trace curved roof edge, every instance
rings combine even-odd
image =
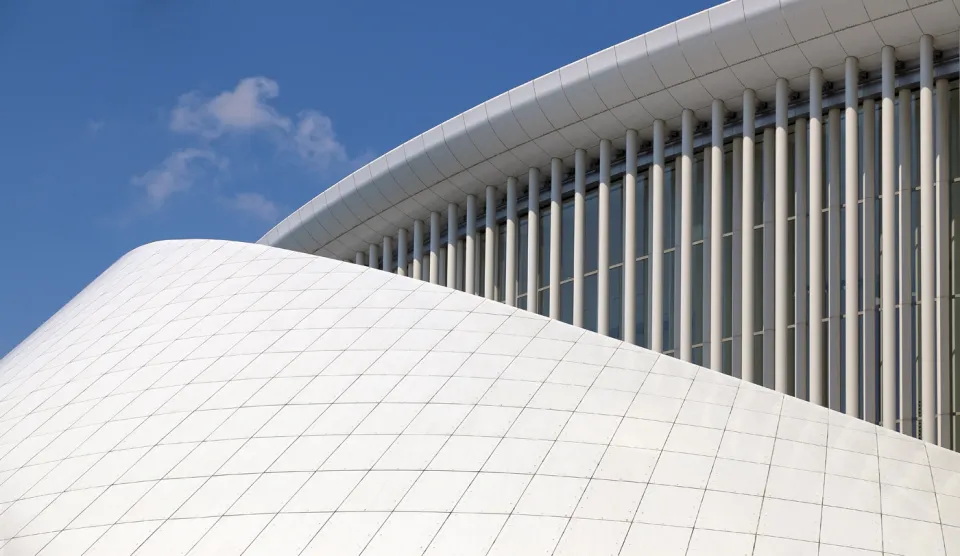
[[[654,119],[666,120],[668,128],[678,128],[681,111],[691,108],[700,120],[709,120],[712,100],[721,98],[732,111],[740,108],[743,89],[754,89],[761,99],[772,99],[776,79],[787,78],[793,90],[807,90],[809,69],[822,68],[828,81],[842,78],[845,57],[858,57],[863,70],[879,68],[881,47],[894,46],[900,59],[919,57],[919,38],[926,34],[934,36],[936,48],[955,48],[960,26],[960,0],[731,0],[591,55],[510,90],[452,118],[397,147],[342,179],[281,221],[257,242],[263,244],[345,259],[435,211],[444,211],[450,202],[460,203],[470,194],[481,194],[487,185],[503,186],[509,176],[525,177],[529,168],[548,169],[551,158],[572,159],[575,149],[597,150],[600,139],[610,139],[621,147],[627,129],[639,130],[642,139],[650,136]]]

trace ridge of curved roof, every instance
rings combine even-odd
[[[628,40],[574,62],[514,88],[452,118],[407,141],[340,180],[278,223],[258,243],[339,258],[347,258],[435,211],[442,212],[450,202],[460,203],[470,194],[481,194],[487,185],[502,186],[511,175],[525,183],[528,168],[548,169],[551,158],[572,159],[575,149],[597,150],[600,139],[611,139],[620,147],[627,129],[637,130],[642,138],[649,138],[655,118],[666,121],[668,128],[677,128],[682,110],[691,108],[700,120],[708,120],[713,99],[722,99],[730,110],[740,108],[743,89],[754,89],[761,99],[772,99],[776,79],[787,78],[793,90],[806,90],[810,68],[823,68],[827,80],[842,78],[844,59],[857,56],[864,71],[878,67],[882,46],[895,46],[898,58],[918,57],[920,36],[934,35],[936,48],[956,47],[960,25],[960,0],[732,0]]]

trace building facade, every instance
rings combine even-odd
[[[795,0],[760,4],[729,2],[598,53],[511,90],[416,137],[339,182],[272,229],[260,242],[357,262],[480,295],[727,373],[949,447],[955,446],[955,338],[952,306],[960,291],[952,269],[955,253],[951,188],[960,171],[957,5],[950,1],[916,3]]]

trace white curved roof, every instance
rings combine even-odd
[[[708,121],[712,99],[723,99],[730,110],[740,108],[743,89],[755,89],[761,99],[772,99],[776,78],[787,78],[794,90],[807,90],[809,69],[822,68],[828,80],[841,78],[845,57],[858,56],[863,70],[878,68],[881,46],[893,45],[901,59],[917,58],[922,34],[934,35],[936,48],[955,49],[960,21],[959,0],[733,0],[608,48],[513,89],[467,111],[393,149],[332,186],[278,224],[259,243],[347,259],[415,220],[428,218],[431,211],[444,211],[448,202],[463,203],[468,194],[481,194],[486,185],[502,186],[510,175],[525,180],[529,167],[548,168],[551,157],[570,159],[577,148],[597,150],[600,139],[611,139],[621,146],[627,129],[639,130],[642,138],[649,135],[654,119],[666,120],[668,127],[678,128],[682,109],[693,109],[702,120]]]
[[[175,241],[145,245],[122,258],[0,362],[0,553],[11,556],[322,555],[649,555],[952,555],[960,552],[960,455],[767,389],[478,297],[371,269],[269,247],[214,241]]]

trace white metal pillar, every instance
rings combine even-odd
[[[936,366],[938,397],[937,417],[938,425],[938,444],[949,449],[952,445],[951,422],[952,414],[952,377],[950,362],[949,322],[950,290],[950,227],[949,189],[950,185],[950,157],[949,138],[950,118],[949,101],[950,97],[949,84],[946,79],[939,79],[936,83],[937,106],[936,111],[936,228],[936,308],[937,336]]]
[[[692,230],[693,156],[694,115],[692,110],[687,109],[682,112],[680,186],[681,210],[679,248],[680,263],[679,290],[679,346],[676,351],[679,359],[686,361],[692,361]]]
[[[936,283],[936,196],[934,188],[935,159],[934,154],[933,73],[933,37],[925,34],[921,39],[920,74],[920,139],[919,143],[920,197],[920,295],[920,332],[922,427],[922,440],[936,444],[936,404],[937,396],[936,383],[936,305],[935,301]]]
[[[358,251],[355,255],[355,264],[360,265],[365,265],[366,263],[367,256],[365,253],[361,252]]]
[[[386,272],[390,272],[393,264],[392,257],[393,248],[392,247],[392,237],[388,236],[383,236],[382,259],[382,270]]]
[[[754,273],[755,159],[755,119],[756,97],[754,90],[744,90],[743,102],[742,189],[742,231],[741,316],[741,376],[744,381],[756,383],[757,379],[754,367],[754,301],[756,293],[753,281]]]
[[[809,399],[812,403],[823,406],[827,405],[827,367],[824,363],[823,309],[825,290],[823,259],[824,234],[823,217],[823,157],[822,90],[823,79],[822,72],[818,67],[810,70],[809,117],[809,183],[808,187],[809,203],[809,321]]]
[[[609,303],[610,299],[609,282],[610,228],[609,222],[611,218],[610,209],[610,191],[612,144],[610,140],[604,139],[600,141],[600,151],[598,197],[598,266],[597,289],[598,294],[597,313],[597,332],[602,335],[609,335]]]
[[[732,327],[731,350],[731,375],[740,378],[742,375],[742,291],[741,287],[744,264],[742,258],[743,239],[742,217],[743,203],[742,194],[743,172],[743,137],[734,137],[732,144],[732,226],[731,297],[731,323]]]
[[[517,306],[517,251],[518,247],[517,240],[518,217],[517,212],[517,190],[518,180],[514,176],[507,179],[506,196],[506,222],[505,239],[506,243],[505,256],[505,291],[504,295],[505,303],[510,306]]]
[[[368,266],[373,269],[380,269],[379,258],[379,250],[378,245],[374,244],[370,244],[368,248]]]
[[[623,185],[624,225],[623,310],[623,340],[627,343],[636,344],[636,229],[637,223],[636,198],[638,135],[635,130],[628,130],[626,136],[626,149]]]
[[[863,337],[862,362],[862,419],[874,424],[878,422],[876,393],[877,389],[876,326],[876,272],[876,203],[875,166],[876,161],[875,148],[875,119],[876,113],[875,100],[866,98],[863,102],[862,140],[863,147],[861,176],[863,196],[862,221],[861,225],[862,253],[861,257],[863,289],[863,318],[862,333]]]
[[[710,150],[710,265],[710,308],[709,339],[710,343],[709,362],[712,370],[722,371],[723,263],[723,214],[724,176],[723,129],[725,117],[725,108],[722,100],[715,99],[712,104],[712,119],[711,126],[712,142]]]
[[[828,193],[828,267],[827,271],[828,313],[827,357],[828,387],[828,407],[836,411],[842,411],[843,401],[841,395],[842,363],[840,355],[841,345],[841,292],[840,255],[841,239],[840,226],[842,175],[840,164],[841,156],[841,112],[839,108],[831,108],[828,117],[828,174],[829,178]]]
[[[489,184],[486,188],[485,219],[485,243],[484,266],[484,297],[487,299],[494,299],[495,293],[495,274],[496,264],[495,249],[497,244],[496,231],[496,187]]]
[[[397,274],[401,276],[407,276],[407,230],[403,228],[398,229],[397,246]]]
[[[446,255],[447,259],[446,266],[446,286],[452,289],[457,289],[457,256],[458,228],[458,207],[456,203],[449,203],[447,217],[447,236]]]
[[[797,118],[794,125],[794,172],[796,225],[795,230],[794,280],[795,304],[795,353],[794,396],[809,401],[809,363],[811,359],[808,352],[808,342],[810,326],[808,320],[808,232],[810,219],[807,206],[809,200],[807,155],[808,139],[807,118]]]
[[[561,255],[562,195],[563,165],[561,158],[552,158],[551,163],[551,183],[550,242],[549,271],[549,317],[556,320],[560,320],[560,300]]]
[[[899,93],[899,143],[898,147],[899,215],[899,276],[900,290],[898,294],[900,303],[899,350],[900,432],[912,436],[917,436],[917,407],[914,399],[916,379],[915,370],[916,351],[914,347],[915,318],[914,277],[914,265],[916,242],[914,233],[913,212],[912,142],[911,138],[912,118],[912,92],[903,88]]]
[[[412,278],[419,280],[423,279],[422,269],[423,251],[423,221],[418,219],[414,221],[413,238],[413,250],[412,273]]]
[[[895,134],[894,112],[895,52],[893,46],[884,46],[881,51],[882,79],[881,120],[881,267],[881,371],[881,425],[890,430],[896,430],[896,355],[897,351],[896,340],[896,211],[895,195],[896,189],[895,161],[896,157],[894,141]]]
[[[790,394],[788,360],[788,235],[788,155],[789,151],[788,126],[788,81],[780,77],[776,82],[775,174],[774,213],[774,339],[774,387],[776,391]]]
[[[762,326],[762,385],[773,390],[776,384],[775,341],[774,342],[775,330],[776,257],[775,234],[776,166],[776,128],[768,127],[763,130],[762,157],[762,218],[763,222],[761,256],[761,271],[764,278],[760,287],[762,294],[761,310]]]
[[[664,155],[665,127],[664,121],[655,119],[653,129],[653,163],[651,169],[651,237],[650,270],[649,282],[651,291],[650,300],[650,349],[658,353],[663,351],[663,312],[664,274],[663,270],[664,260],[664,181],[665,159]]]
[[[844,324],[845,336],[844,380],[845,384],[845,398],[844,409],[847,415],[859,416],[859,281],[859,166],[858,113],[859,65],[856,57],[847,57],[845,63],[845,171],[844,196],[845,240],[844,244],[845,266]]]
[[[439,284],[439,278],[440,220],[440,212],[431,212],[430,219],[430,237],[429,260],[429,280],[431,284]]]
[[[466,219],[465,228],[464,265],[464,291],[469,294],[476,294],[476,231],[477,203],[476,196],[472,194],[467,196]]]
[[[584,303],[584,267],[585,245],[585,196],[586,168],[587,162],[585,149],[576,149],[575,154],[575,187],[574,210],[574,244],[572,256],[573,260],[573,304],[572,325],[583,328],[584,319],[583,311]]]
[[[538,313],[539,263],[539,208],[540,172],[538,168],[531,168],[528,173],[528,201],[527,234],[528,241],[527,246],[527,287],[526,310],[534,313]]]

